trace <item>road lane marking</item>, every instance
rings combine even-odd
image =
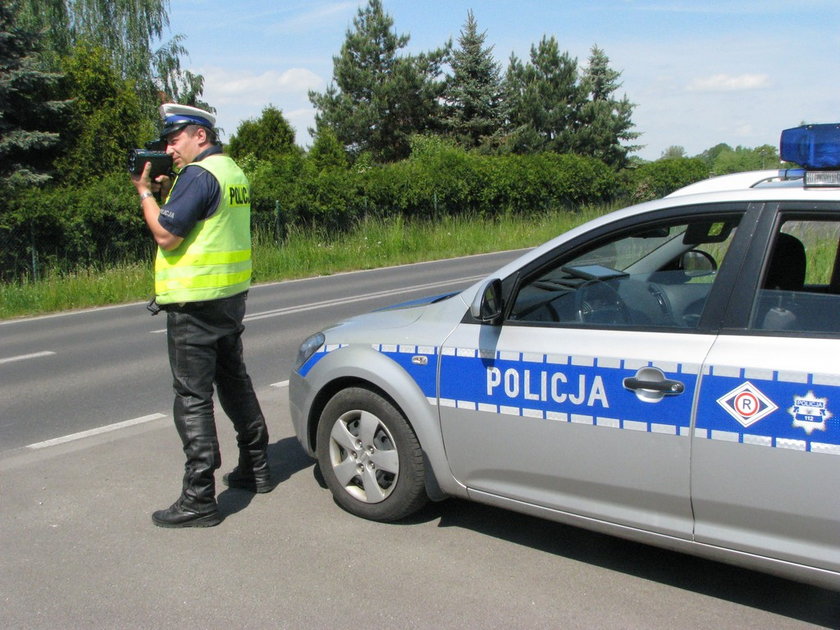
[[[94,436],[124,428],[141,424],[166,417],[164,414],[156,413],[93,429],[72,434],[28,445],[26,448],[35,450],[49,447]]]
[[[434,282],[421,285],[414,285],[410,287],[373,292],[351,297],[345,297],[260,312],[244,316],[245,322],[291,314],[332,306],[346,304],[421,290],[442,287],[464,282],[477,281],[487,276],[485,274],[442,281]],[[166,328],[149,331],[153,334],[166,333]]]
[[[42,357],[47,356],[55,355],[56,353],[52,351],[43,351],[39,352],[5,358],[0,359],[0,364],[2,364]]]

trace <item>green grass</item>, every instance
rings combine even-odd
[[[354,231],[333,238],[317,232],[293,230],[283,243],[276,243],[265,234],[254,234],[254,283],[293,279],[497,251],[535,246],[583,222],[614,209],[610,206],[526,217],[507,216],[493,219],[447,217],[433,222],[409,222],[400,218],[364,220]],[[138,263],[124,264],[105,269],[86,269],[73,272],[46,272],[41,280],[0,284],[0,319],[4,319],[144,300],[152,296],[152,264],[150,260],[147,264]]]

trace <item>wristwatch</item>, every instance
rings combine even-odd
[[[140,200],[141,204],[145,199],[153,196],[153,193],[150,191],[146,191],[140,195]]]

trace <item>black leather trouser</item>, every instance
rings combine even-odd
[[[215,509],[215,487],[214,472],[221,464],[212,398],[215,384],[221,406],[233,423],[240,451],[240,462],[253,468],[267,466],[266,455],[268,436],[265,420],[244,363],[241,338],[247,292],[232,297],[197,303],[167,306],[167,332],[169,355],[175,393],[173,413],[176,427],[182,442],[186,459],[181,504],[197,512]]]

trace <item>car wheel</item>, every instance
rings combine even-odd
[[[322,412],[318,427],[316,453],[322,474],[337,503],[348,512],[367,519],[379,521],[394,521],[404,518],[419,509],[427,500],[424,483],[424,463],[420,445],[410,425],[394,405],[376,393],[367,389],[355,387],[342,390],[329,401]]]

